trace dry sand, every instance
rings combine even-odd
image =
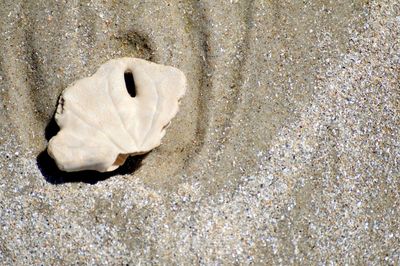
[[[283,264],[378,264],[395,265],[400,263],[400,77],[400,6],[397,0],[267,1],[214,0],[194,1],[6,1],[0,4],[0,265],[121,264]],[[116,173],[99,175],[91,172],[66,174],[57,170],[44,151],[49,138],[57,132],[53,117],[58,97],[63,89],[74,80],[90,75],[105,61],[122,56],[133,56],[177,67],[186,73],[189,86],[178,115],[173,121],[161,146],[147,155],[132,159]]]

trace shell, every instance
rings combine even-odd
[[[127,156],[143,154],[148,152],[161,144],[161,140],[165,134],[165,128],[176,114],[179,108],[178,101],[184,95],[186,88],[186,79],[184,74],[176,68],[157,64],[140,59],[132,58],[121,58],[108,61],[102,65],[94,75],[77,81],[63,91],[58,104],[55,119],[60,128],[59,133],[48,142],[48,154],[53,158],[60,169],[68,172],[84,170],[95,170],[101,172],[113,171],[125,162]],[[125,82],[126,73],[132,73],[136,95],[131,96]]]

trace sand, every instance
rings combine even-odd
[[[277,1],[61,1],[2,1],[0,8],[0,265],[139,264],[257,264],[376,264],[397,265],[400,261],[400,119],[400,6],[397,0]],[[58,98],[62,90],[75,80],[93,74],[99,65],[110,59],[129,55],[177,67],[188,77],[188,91],[160,147],[146,155],[130,159],[124,167],[109,175],[90,172],[66,174],[57,170],[45,151],[48,139],[58,131],[53,118]]]

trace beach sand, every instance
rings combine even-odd
[[[172,1],[2,1],[0,8],[0,265],[139,264],[284,264],[379,264],[394,265],[400,262],[400,76],[400,5],[397,0],[273,1],[232,0]],[[67,174],[58,170],[45,151],[49,139],[59,130],[53,118],[58,99],[63,89],[76,80],[93,74],[103,62],[123,56],[137,57],[179,68],[186,74],[188,81],[187,93],[160,146],[146,155],[131,158],[116,172],[105,174],[89,172]]]

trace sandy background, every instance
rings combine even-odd
[[[0,4],[0,265],[119,264],[281,264],[338,263],[395,265],[400,263],[400,77],[400,6],[397,0],[273,1],[221,1],[4,1]],[[177,67],[186,73],[189,87],[180,111],[169,128],[161,146],[147,155],[132,159],[116,173],[101,175],[89,172],[68,174],[58,171],[44,152],[49,138],[57,132],[53,117],[59,95],[71,82],[94,73],[100,64],[121,56],[137,57]]]

